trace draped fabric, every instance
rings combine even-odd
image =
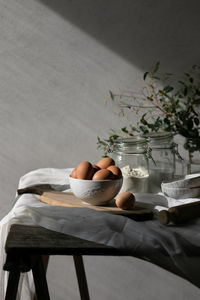
[[[162,225],[156,220],[141,222],[137,222],[126,217],[104,213],[85,208],[79,208],[50,206],[39,201],[39,196],[34,194],[24,194],[17,197],[14,205],[12,209],[8,214],[0,223],[0,245],[1,249],[0,253],[0,299],[4,299],[7,282],[7,272],[3,271],[2,268],[5,261],[5,250],[4,252],[5,241],[11,224],[16,223],[41,226],[51,230],[68,234],[91,241],[115,247],[131,255],[151,262],[188,280],[200,288],[200,278],[198,275],[200,263],[200,219],[196,219],[181,226],[166,226]],[[68,175],[72,169],[62,169],[46,168],[33,171],[25,175],[20,179],[19,188],[42,184],[49,184],[53,189],[66,191],[69,190]],[[177,200],[164,197],[164,195],[142,194],[136,194],[136,199],[137,203],[147,207],[151,207],[156,211],[180,204],[200,200],[198,199],[191,199]],[[34,292],[32,274],[29,272],[21,276],[19,287],[18,299],[27,300],[32,299]]]

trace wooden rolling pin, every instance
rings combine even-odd
[[[171,222],[174,224],[180,224],[195,218],[200,217],[200,201],[196,201],[198,202],[189,203],[173,207],[172,207],[167,210],[160,211],[157,216],[159,222],[162,224],[166,225]]]

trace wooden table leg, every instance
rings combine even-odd
[[[44,268],[45,274],[46,274],[48,266],[49,260],[49,255],[43,255],[41,256]],[[34,300],[38,300],[36,294],[34,296]]]
[[[76,272],[79,288],[81,300],[90,300],[88,288],[87,282],[84,265],[82,256],[80,255],[75,255],[73,256]]]
[[[39,300],[50,300],[50,299],[47,282],[46,279],[45,271],[43,263],[42,258],[41,256],[38,256],[35,263],[32,268],[33,275],[35,286],[37,298]]]
[[[41,258],[42,256],[42,260],[45,272],[46,274],[47,270],[49,261],[49,255],[42,255]]]
[[[9,271],[9,275],[7,287],[5,300],[15,300],[17,295],[19,280],[21,272],[27,272],[32,269],[35,286],[36,293],[37,297],[34,299],[41,300],[50,300],[47,283],[46,278],[46,271],[48,264],[49,256],[33,256],[21,255],[15,254],[17,255],[7,254],[6,261],[4,265],[4,270]]]
[[[12,269],[9,273],[9,277],[7,287],[6,293],[5,300],[16,300],[17,293],[19,280],[20,276],[20,271],[17,267],[16,269]]]

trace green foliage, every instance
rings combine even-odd
[[[98,146],[97,149],[102,149],[104,151],[104,155],[105,157],[107,156],[109,151],[113,144],[114,144],[115,140],[119,138],[119,135],[118,135],[114,133],[110,134],[110,135],[108,139],[101,140],[101,139],[98,135],[97,138],[97,142]]]
[[[137,125],[122,128],[116,132],[116,131],[112,129],[108,139],[101,139],[99,136],[97,143],[99,148],[104,150],[105,154],[117,138],[138,135],[147,134],[151,132],[165,131],[169,131],[173,133],[182,135],[186,140],[184,147],[191,153],[195,151],[200,151],[200,76],[200,67],[196,65],[193,66],[191,71],[184,73],[180,80],[174,80],[174,84],[172,84],[172,73],[166,73],[160,77],[159,72],[160,63],[158,61],[151,70],[144,73],[143,78],[145,83],[141,93],[141,97],[136,96],[134,92],[130,94],[123,93],[118,95],[110,91],[110,98],[120,109],[123,115],[125,114],[125,110],[129,110],[133,113],[134,121],[137,117]]]

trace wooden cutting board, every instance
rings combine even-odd
[[[127,216],[135,220],[139,221],[150,220],[153,218],[153,214],[151,210],[139,207],[135,207],[134,209],[130,210],[123,210],[117,207],[116,207],[114,199],[111,201],[106,205],[99,206],[89,205],[84,203],[79,199],[74,196],[73,193],[65,192],[61,192],[49,191],[47,192],[43,192],[40,196],[40,201],[50,205],[58,206],[73,207],[81,207],[93,209],[97,211],[110,213],[120,215]]]

